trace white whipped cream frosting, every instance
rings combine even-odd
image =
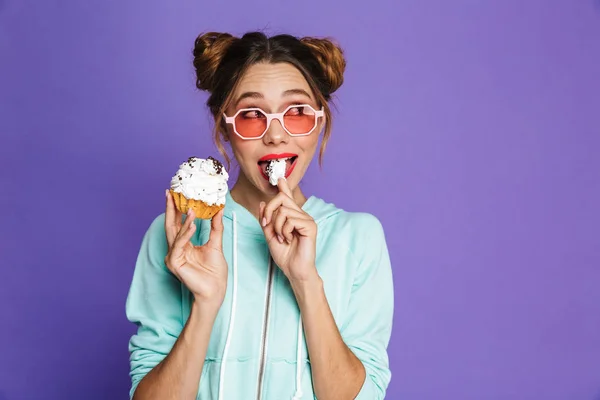
[[[222,164],[218,161],[209,157],[208,159],[203,159],[191,156],[188,160],[180,165],[178,170],[171,180],[171,189],[177,193],[181,193],[188,199],[200,200],[209,205],[221,205],[225,204],[226,196],[228,189],[227,183],[229,176]]]
[[[276,186],[280,178],[285,178],[286,168],[287,164],[285,159],[275,159],[270,161],[268,166],[266,170],[269,177],[269,181],[271,185]]]

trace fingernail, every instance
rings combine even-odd
[[[283,238],[279,235],[277,235],[278,241],[281,243],[283,243]]]
[[[169,191],[167,188],[165,191],[165,195],[168,199]]]
[[[262,226],[265,227],[267,223],[266,224],[266,219],[267,218],[263,217],[262,222]]]

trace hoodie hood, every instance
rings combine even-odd
[[[226,200],[224,211],[224,218],[228,219],[232,221],[234,213],[239,227],[245,234],[249,233],[264,236],[263,231],[256,217],[248,210],[233,199],[229,191],[227,191]],[[311,216],[315,221],[318,224],[335,215],[343,211],[333,204],[325,202],[321,199],[314,196],[310,196],[301,209]]]

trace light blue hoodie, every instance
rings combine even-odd
[[[271,260],[263,232],[256,218],[227,194],[224,216],[223,251],[229,267],[227,293],[214,324],[201,376],[197,399],[210,400],[263,399],[267,400],[314,399],[310,364],[298,306],[288,280]],[[327,300],[344,341],[365,366],[366,378],[357,399],[374,400],[383,399],[391,377],[388,361],[387,348],[391,333],[394,303],[392,273],[384,232],[379,221],[371,214],[346,212],[313,196],[308,199],[303,208],[316,221],[318,228],[316,265],[324,284]],[[192,297],[189,291],[166,267],[164,261],[167,251],[163,213],[154,220],[143,238],[126,304],[127,318],[139,326],[129,343],[132,386],[130,392],[131,397],[142,378],[170,352],[189,316]],[[197,245],[207,242],[210,229],[210,220],[196,220],[198,228],[191,242]]]

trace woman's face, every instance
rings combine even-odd
[[[270,184],[265,169],[267,165],[264,159],[287,158],[286,173],[288,184],[292,190],[296,188],[306,171],[316,151],[320,132],[325,118],[319,118],[316,126],[309,135],[292,137],[283,128],[278,120],[273,119],[264,136],[259,139],[245,140],[236,135],[231,124],[227,124],[228,134],[234,155],[240,166],[240,172],[262,193],[270,195],[278,190]],[[232,104],[226,111],[226,116],[232,116],[239,110],[245,108],[259,108],[268,113],[276,113],[284,111],[290,105],[308,104],[318,111],[317,102],[307,82],[299,70],[287,63],[259,63],[250,67],[242,77],[232,99]],[[249,119],[255,115],[248,115]]]

